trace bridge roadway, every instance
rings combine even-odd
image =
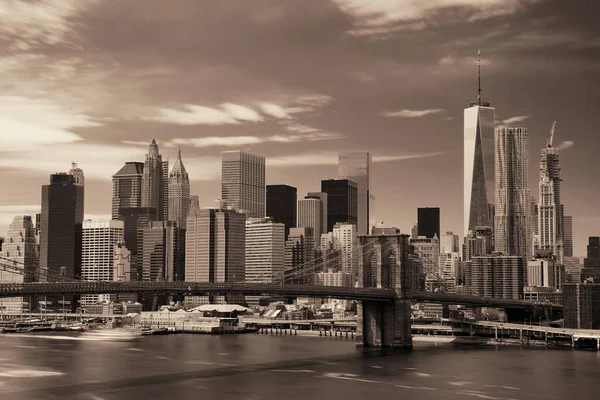
[[[0,297],[52,296],[57,295],[112,294],[126,293],[149,294],[172,294],[207,296],[217,296],[229,294],[259,295],[275,295],[297,297],[331,298],[364,301],[388,302],[397,298],[397,294],[393,289],[371,288],[355,288],[309,285],[288,284],[248,283],[220,283],[176,282],[136,282],[72,281],[68,282],[10,283],[0,284]],[[530,301],[520,300],[488,298],[466,295],[438,292],[418,292],[411,294],[410,298],[415,301],[483,307],[494,307],[518,309],[532,309],[536,304]],[[563,309],[561,305],[541,303],[539,305],[549,306],[557,310]]]

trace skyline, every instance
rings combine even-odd
[[[373,155],[372,191],[377,197],[376,218],[407,233],[416,219],[417,207],[441,207],[441,232],[452,231],[462,236],[462,110],[477,97],[476,49],[482,47],[482,98],[495,106],[499,124],[527,127],[530,133],[529,155],[534,161],[545,143],[553,120],[557,120],[556,144],[561,148],[562,200],[567,215],[573,215],[575,255],[584,256],[588,236],[597,236],[600,217],[597,147],[592,133],[600,120],[592,111],[598,106],[596,65],[600,43],[594,21],[580,5],[554,1],[487,1],[476,7],[459,0],[443,2],[457,7],[428,5],[396,6],[374,1],[366,5],[347,0],[329,2],[289,2],[276,6],[260,1],[235,6],[186,1],[168,9],[156,2],[118,4],[81,0],[51,7],[48,2],[13,4],[0,31],[0,42],[7,49],[0,59],[0,131],[19,133],[3,139],[1,164],[3,189],[0,195],[0,233],[4,235],[13,216],[40,212],[41,188],[53,173],[67,171],[72,160],[80,165],[86,176],[86,217],[110,219],[111,177],[128,161],[142,161],[152,138],[156,136],[162,155],[174,161],[180,144],[191,181],[191,193],[199,195],[202,208],[219,198],[221,151],[248,149],[267,158],[267,184],[287,184],[297,187],[299,199],[311,191],[318,191],[321,179],[337,178],[337,152],[368,151]],[[537,200],[538,163],[530,161],[529,188]],[[383,18],[373,19],[371,12],[382,12]],[[462,17],[472,20],[463,25]]]

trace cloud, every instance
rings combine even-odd
[[[502,121],[502,124],[509,125],[515,123],[524,121],[530,118],[530,116],[528,115],[520,115],[522,116],[517,116],[506,119]]]
[[[190,104],[187,104],[182,107],[184,109],[173,109],[165,108],[159,109],[159,113],[157,116],[149,117],[146,119],[167,123],[181,125],[214,125],[237,124],[241,122],[224,110]]]
[[[7,226],[11,224],[12,220],[15,216],[27,215],[32,216],[35,223],[35,215],[41,212],[41,207],[38,203],[38,205],[0,205],[0,226]]]
[[[41,0],[33,1],[11,0],[2,0],[0,4],[0,14],[2,21],[0,25],[0,38],[11,40],[11,48],[15,50],[26,50],[38,44],[55,44],[72,40],[75,25],[74,17],[94,3],[94,0]]]
[[[308,153],[292,155],[271,157],[266,157],[266,162],[268,166],[285,167],[310,166],[321,165],[321,166],[332,165],[337,165],[338,161],[338,152],[316,152],[314,153]],[[431,152],[429,153],[397,154],[393,155],[385,155],[375,156],[371,159],[375,163],[390,162],[438,156],[446,152]]]
[[[33,100],[25,97],[13,96],[0,96],[0,132],[7,132],[3,137],[0,152],[21,151],[31,149],[36,146],[44,145],[72,143],[81,140],[80,136],[70,131],[71,128],[101,126],[99,122],[94,121],[88,116],[76,110],[67,110],[55,104],[41,100]]]
[[[258,122],[263,120],[259,113],[249,108],[240,105],[229,103],[225,103],[221,105],[221,106],[225,112],[235,119],[239,121],[245,121]]]
[[[446,111],[443,109],[436,108],[438,109],[424,109],[420,110],[412,109],[405,109],[398,111],[384,111],[380,114],[386,117],[390,117],[413,118],[418,118],[423,117],[429,115],[440,113]]]
[[[272,117],[280,119],[286,119],[290,118],[289,112],[283,107],[279,105],[271,103],[261,103],[260,106],[262,112]]]
[[[558,146],[554,146],[559,150],[564,150],[569,148],[573,146],[574,144],[574,142],[572,141],[563,141]]]
[[[406,160],[423,158],[434,157],[440,155],[445,154],[445,152],[432,152],[428,153],[423,153],[409,154],[397,155],[377,156],[373,157],[372,161],[376,163],[383,162],[390,162]]]

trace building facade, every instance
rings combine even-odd
[[[563,216],[563,257],[573,257],[573,220],[572,216]]]
[[[251,218],[246,221],[245,266],[245,282],[250,283],[278,283],[283,282],[284,278],[285,246],[285,225],[281,223],[276,223],[268,218]]]
[[[320,199],[313,198],[298,199],[297,206],[297,227],[306,227],[311,228],[313,235],[313,242],[318,243],[322,234],[321,227],[323,226],[321,217],[323,216],[322,209],[323,205]]]
[[[308,192],[304,199],[318,199],[321,204],[320,209],[321,207],[321,216],[320,218],[321,222],[321,226],[320,228],[321,234],[329,232],[327,228],[328,218],[328,212],[327,214],[328,206],[328,197],[326,193],[320,192]],[[318,240],[314,243],[318,243]]]
[[[152,221],[149,227],[138,230],[138,243],[137,247],[138,253],[137,262],[141,265],[142,277],[142,281],[150,282],[173,281],[185,281],[185,231],[169,221]]]
[[[327,232],[333,231],[334,225],[338,223],[347,224],[357,224],[358,206],[358,195],[356,183],[350,180],[344,179],[335,180],[331,179],[321,181],[321,192],[327,193]]]
[[[142,197],[141,206],[147,208],[152,208],[156,209],[158,222],[168,219],[168,162],[163,162],[158,146],[154,138],[149,147],[149,151],[146,157],[143,170],[142,181]]]
[[[13,217],[12,221],[8,229],[7,236],[3,238],[3,242],[0,247],[0,256],[4,258],[1,262],[5,262],[10,265],[10,261],[14,262],[17,269],[24,269],[23,273],[4,267],[0,278],[0,283],[12,283],[35,282],[37,279],[38,256],[34,225],[31,216],[22,215]],[[11,298],[0,298],[0,310],[3,315],[10,314],[22,314],[31,311],[31,304],[27,298],[19,297]]]
[[[485,297],[490,297],[504,299],[522,299],[524,283],[523,279],[524,273],[524,260],[522,257],[493,254],[489,256],[479,256],[471,258],[470,279],[470,291],[471,295]]]
[[[527,286],[536,287],[543,287],[556,288],[558,287],[557,276],[557,264],[553,257],[537,257],[534,259],[527,261],[527,280],[526,282]]]
[[[415,253],[420,257],[422,264],[422,270],[425,275],[426,287],[427,291],[432,291],[444,282],[443,277],[443,269],[438,265],[440,253],[439,237],[435,236],[431,238],[420,237],[416,238],[411,238],[410,243],[413,247]]]
[[[224,151],[222,155],[221,199],[225,205],[241,211],[253,218],[261,218],[265,216],[265,198],[266,194],[265,179],[265,158],[262,156],[242,151]]]
[[[119,220],[99,221],[84,220],[83,224],[82,257],[82,266],[81,275],[83,280],[90,281],[114,281],[114,246],[118,243],[124,241],[124,222]],[[106,301],[116,301],[117,295],[99,295],[86,295],[82,296],[81,301],[82,306],[99,303]]]
[[[286,283],[299,283],[310,284],[314,283],[315,273],[315,246],[313,229],[309,227],[297,227],[290,230],[288,238],[285,244],[284,270]]]
[[[285,237],[287,241],[289,235],[290,229],[296,227],[297,215],[297,189],[291,186],[281,184],[283,185],[266,185],[266,216],[271,218],[275,222],[284,224],[286,228]]]
[[[371,165],[372,159],[370,153],[366,152],[343,152],[338,154],[338,178],[352,181],[356,183],[357,193],[357,233],[361,235],[365,234],[369,234],[370,228],[370,201],[371,197],[370,180]],[[344,221],[336,221],[339,222],[346,222]]]
[[[445,232],[440,239],[440,253],[451,253],[460,251],[459,244],[459,235],[456,235],[451,232]]]
[[[495,216],[494,220],[495,250],[506,255],[514,255],[529,259],[532,255],[532,232],[529,228],[530,193],[528,186],[528,132],[526,128],[504,128],[496,129],[495,140]]]
[[[138,162],[126,162],[124,166],[115,174],[112,177],[112,219],[121,219],[121,209],[138,208],[142,206],[142,183],[144,163]]]
[[[600,329],[600,284],[588,283],[572,283],[570,284],[565,284],[563,288],[563,303],[564,327],[571,329]]]
[[[418,236],[421,237],[432,238],[436,236],[440,238],[440,208],[426,207],[428,208],[417,208],[417,222]]]
[[[348,275],[352,285],[357,282],[358,276],[359,250],[359,242],[356,225],[345,223],[336,223],[333,228],[333,249],[341,252],[341,271]]]
[[[178,227],[185,229],[190,206],[190,182],[189,177],[181,158],[181,150],[178,151],[178,156],[169,175],[168,184],[168,220],[176,223]]]

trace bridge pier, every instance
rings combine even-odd
[[[357,328],[356,345],[360,347],[379,347],[408,348],[412,347],[412,341],[410,320],[411,306],[410,300],[401,299],[397,299],[388,303],[363,301],[365,302],[357,304]]]

